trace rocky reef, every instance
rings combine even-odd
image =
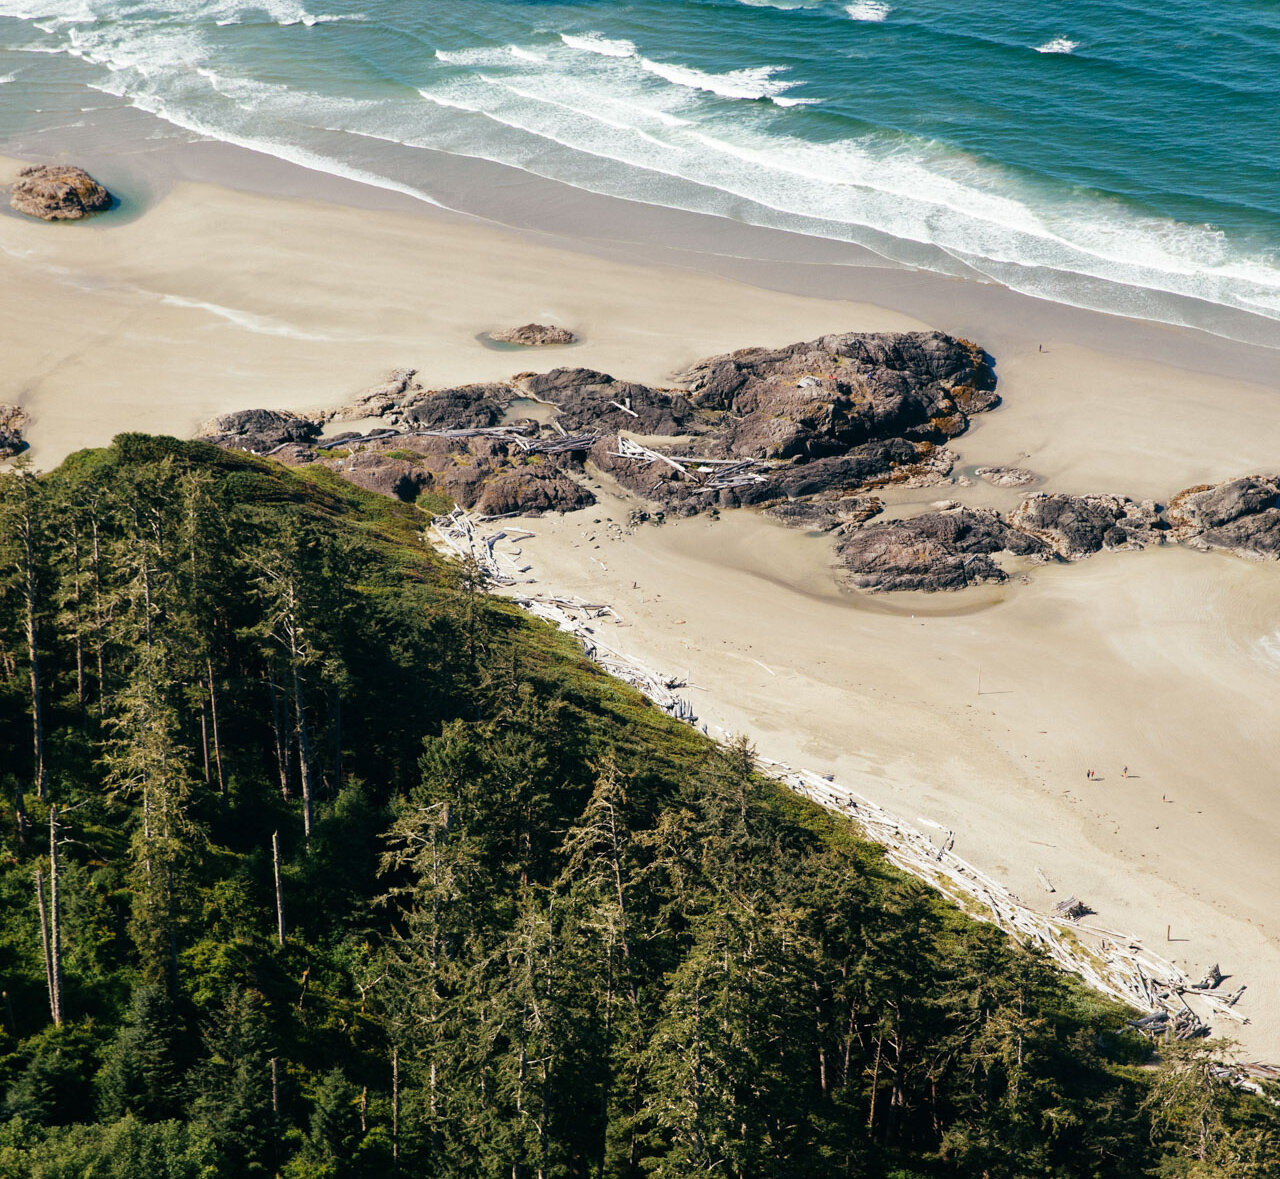
[[[82,168],[65,165],[34,165],[22,168],[12,188],[10,204],[16,210],[27,215],[49,221],[62,220],[78,220],[109,208],[112,203],[112,195]]]
[[[506,382],[434,390],[424,389],[413,370],[398,370],[345,407],[302,417],[263,410],[223,416],[204,430],[219,445],[273,454],[287,462],[323,462],[365,486],[409,500],[430,489],[475,510],[498,514],[563,510],[592,501],[581,480],[587,460],[629,490],[678,514],[820,496],[841,525],[866,516],[840,502],[865,488],[891,483],[933,481],[949,471],[953,458],[943,443],[968,427],[968,416],[998,404],[991,362],[975,345],[936,333],[855,334],[850,332],[775,350],[752,349],[708,359],[679,374],[673,388],[654,388],[581,367],[519,374]],[[346,421],[379,419],[379,429],[318,439],[321,429]]]
[[[1249,476],[1218,485],[1194,487],[1175,494],[1166,505],[1114,495],[1070,495],[1038,493],[1027,498],[1007,515],[955,505],[906,519],[879,521],[844,531],[836,545],[842,579],[855,588],[879,591],[955,589],[986,582],[999,583],[1009,579],[1002,562],[1024,557],[1026,565],[1053,560],[1078,561],[1101,551],[1140,550],[1152,545],[1179,543],[1203,549],[1219,549],[1247,559],[1280,560],[1280,481],[1270,476]]]
[[[318,463],[371,490],[410,502],[428,492],[490,517],[568,510],[592,504],[587,471],[601,472],[666,516],[758,505],[777,521],[833,536],[840,576],[849,586],[869,591],[946,590],[1007,580],[1010,570],[1048,561],[1076,561],[1102,551],[1178,542],[1258,558],[1280,558],[1280,485],[1274,477],[1256,476],[1180,491],[1166,505],[1105,494],[1032,493],[1007,513],[947,501],[920,515],[886,520],[877,489],[940,483],[955,463],[946,442],[967,430],[970,418],[999,404],[992,362],[977,345],[935,332],[830,335],[778,349],[747,349],[703,360],[677,375],[671,387],[654,388],[583,367],[517,374],[508,381],[428,390],[412,369],[397,370],[345,406],[307,415],[255,409],[218,418],[203,433],[218,445],[269,454],[291,464]],[[1021,467],[985,467],[973,473],[999,488],[1025,488],[1038,477]],[[364,423],[363,430],[332,433],[342,422]]]

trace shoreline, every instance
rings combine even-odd
[[[976,339],[996,358],[1003,403],[952,442],[959,466],[1023,464],[1041,476],[1040,490],[1163,498],[1182,487],[1280,467],[1277,353],[1194,332],[1076,311],[995,288],[877,265],[841,253],[838,265],[806,256],[816,242],[613,202],[566,202],[556,215],[582,222],[575,240],[532,226],[512,229],[336,182],[226,145],[202,144],[150,163],[154,198],[121,219],[64,227],[0,216],[0,274],[8,360],[0,397],[29,409],[33,461],[42,466],[129,429],[190,436],[199,423],[225,410],[342,404],[395,367],[416,367],[428,388],[507,378],[519,368],[582,365],[653,385],[695,359],[751,345],[780,345],[832,332],[934,328]],[[643,529],[596,552],[579,533],[618,510],[602,485],[595,509],[531,522],[543,584],[611,601],[635,624],[640,658],[702,684],[713,723],[751,735],[768,758],[832,773],[907,818],[922,813],[955,829],[961,854],[1026,899],[1039,892],[1033,866],[1096,906],[1106,922],[1158,943],[1167,923],[1190,941],[1174,947],[1194,978],[1215,958],[1246,981],[1247,1051],[1280,1060],[1280,999],[1266,985],[1280,976],[1280,870],[1270,849],[1280,823],[1272,782],[1280,748],[1271,713],[1280,651],[1280,589],[1275,568],[1187,550],[1105,555],[976,596],[863,602],[832,587],[824,543],[742,511]],[[583,345],[516,356],[482,347],[476,333],[543,318],[584,332]],[[943,485],[893,493],[895,509],[949,497],[996,503],[1001,491]],[[286,196],[211,185],[185,152],[216,174],[268,189],[285,175]],[[524,180],[494,198],[538,209]],[[1105,767],[1099,786],[1083,784],[1086,766]],[[1136,767],[1133,781],[1117,789],[1119,765]],[[801,260],[778,258],[794,243]]]
[[[1140,939],[1107,926],[1086,906],[1058,891],[1037,864],[1036,879],[1055,900],[1029,903],[955,853],[956,831],[921,815],[914,825],[828,774],[819,774],[755,753],[758,770],[766,777],[848,821],[863,839],[879,846],[890,864],[919,880],[979,920],[990,922],[1022,944],[1041,947],[1059,968],[1078,977],[1089,987],[1168,1024],[1185,1038],[1199,1034],[1219,1034],[1250,1021],[1235,1008],[1249,986],[1235,977],[1236,985],[1222,990],[1193,985],[1185,970],[1142,944]],[[585,657],[611,675],[635,687],[661,710],[710,737],[708,724],[695,713],[690,699],[701,687],[638,660],[631,651],[616,646],[618,629],[629,624],[610,604],[587,604],[575,595],[524,588],[539,585],[521,545],[538,537],[538,531],[495,525],[460,509],[431,521],[432,544],[448,557],[475,560],[497,593],[510,598],[528,614],[571,634],[582,646]],[[736,734],[716,724],[722,748],[751,734]],[[599,635],[605,622],[613,622],[609,642]],[[923,832],[922,826],[944,833],[936,838]],[[1205,976],[1224,978],[1215,966]],[[773,669],[754,659],[762,669],[775,676]]]

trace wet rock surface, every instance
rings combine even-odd
[[[22,168],[11,190],[10,206],[23,214],[49,221],[64,220],[78,220],[110,208],[113,199],[107,189],[81,168],[67,165],[35,165]]]

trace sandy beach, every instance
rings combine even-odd
[[[614,541],[603,522],[625,523],[631,507],[602,486],[596,508],[533,522],[526,555],[542,585],[613,603],[628,621],[617,641],[655,665],[689,677],[703,719],[753,738],[761,753],[843,779],[910,820],[919,814],[956,830],[957,850],[1035,904],[1051,905],[1035,871],[1087,901],[1109,925],[1132,931],[1197,975],[1215,961],[1245,992],[1244,1055],[1280,1061],[1280,795],[1273,789],[1280,748],[1274,717],[1280,673],[1280,568],[1180,548],[1106,555],[960,595],[870,597],[840,592],[830,572],[830,544],[744,512],[639,527]],[[750,345],[778,345],[835,331],[935,328],[976,338],[995,355],[1004,404],[954,442],[961,466],[1017,463],[1038,473],[1043,489],[1163,498],[1185,486],[1280,467],[1275,356],[1207,337],[1081,313],[945,279],[912,286],[916,276],[870,265],[811,270],[807,286],[783,262],[665,249],[644,263],[615,242],[571,250],[565,240],[441,213],[249,192],[183,179],[132,216],[64,227],[0,216],[0,301],[5,359],[0,398],[28,409],[32,461],[43,468],[126,429],[192,435],[199,423],[227,409],[313,407],[345,401],[395,367],[415,366],[429,388],[505,378],[522,368],[582,365],[654,385],[696,358]],[[532,320],[562,323],[583,333],[583,343],[556,353],[515,355],[482,347],[479,333]],[[1021,493],[982,485],[895,492],[891,510],[908,512],[945,497],[1009,508]]]

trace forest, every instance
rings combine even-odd
[[[294,469],[198,443],[130,434],[39,476],[21,467],[0,476],[0,1179],[179,1177],[746,1177],[1240,1179],[1280,1175],[1278,1094],[1251,1095],[1214,1079],[1222,1044],[1150,1044],[1127,1026],[1133,1016],[895,870],[849,826],[756,774],[747,742],[721,748],[588,664],[572,640],[486,592],[479,571],[443,561],[422,540],[434,502],[404,505],[354,489],[327,470]]]

